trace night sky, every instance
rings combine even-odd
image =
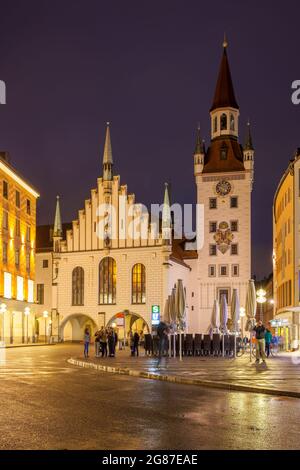
[[[110,121],[115,171],[135,194],[138,203],[160,202],[163,196],[163,184],[166,180],[172,183],[172,202],[188,203],[195,201],[195,187],[193,173],[193,155],[196,125],[200,121],[203,136],[208,144],[210,127],[209,113],[221,58],[223,35],[226,30],[229,44],[228,53],[236,95],[240,108],[240,137],[243,142],[246,122],[250,116],[255,150],[255,184],[253,194],[253,273],[260,277],[271,272],[272,234],[272,202],[275,189],[281,176],[300,141],[299,129],[300,107],[291,104],[291,82],[300,78],[299,29],[300,1],[212,1],[142,0],[28,1],[0,0],[0,79],[7,83],[7,105],[0,105],[0,149],[9,151],[14,165],[39,189],[41,196],[38,206],[38,224],[53,222],[56,193],[61,194],[63,221],[71,221],[83,206],[100,174],[106,121]]]

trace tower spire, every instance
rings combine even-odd
[[[170,202],[169,191],[169,187],[168,183],[165,183],[164,200],[163,204],[162,217],[162,238],[164,242],[164,244],[170,244],[171,242],[171,217]]]
[[[60,199],[58,195],[57,194],[56,201],[56,207],[54,223],[53,237],[62,237],[62,225],[60,207]]]
[[[107,122],[106,133],[104,149],[103,158],[103,180],[109,181],[112,180],[113,174],[112,172],[113,164],[112,150],[110,132],[110,124],[111,123]]]
[[[224,36],[223,47],[223,54],[220,66],[214,97],[212,106],[210,112],[218,108],[230,107],[232,108],[239,109],[235,96],[231,75],[228,59],[227,52],[228,42],[225,34]]]
[[[244,150],[254,150],[252,139],[251,131],[250,120],[248,119],[247,125],[246,136],[244,148]]]
[[[204,142],[201,137],[201,135],[200,124],[198,124],[196,135],[196,143],[194,153],[194,155],[203,154],[204,154]]]

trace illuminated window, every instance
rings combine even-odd
[[[4,264],[6,264],[8,259],[8,246],[7,242],[3,242],[2,251],[3,249],[2,254],[2,259]]]
[[[82,267],[77,267],[73,270],[72,275],[72,305],[76,306],[83,305],[84,303],[84,271]]]
[[[44,284],[37,284],[37,300],[38,304],[44,304]]]
[[[32,227],[28,226],[26,228],[26,241],[29,242],[31,241],[31,228]]]
[[[31,213],[31,203],[29,199],[27,199],[26,202],[26,211],[29,216]]]
[[[132,271],[132,304],[144,304],[146,301],[146,292],[145,271],[145,267],[143,264],[139,263],[133,266]]]
[[[20,192],[16,190],[15,197],[16,195],[16,207],[19,208],[20,208]]]
[[[3,181],[3,197],[6,199],[8,199],[8,183],[5,181]]]
[[[15,252],[15,265],[18,270],[20,266],[20,253],[19,249],[16,249]]]
[[[4,210],[3,209],[3,214],[2,225],[3,229],[8,230],[9,226],[8,221],[8,212]]]
[[[9,273],[8,272],[4,272],[4,297],[10,299],[12,296],[12,275]]]
[[[222,130],[226,130],[227,128],[227,117],[225,113],[223,113],[220,118],[220,129]]]
[[[15,235],[16,237],[20,237],[20,219],[17,218],[16,220],[15,227]]]
[[[217,117],[215,117],[214,120],[214,132],[217,132]]]
[[[105,257],[107,258],[102,259],[99,265],[99,304],[116,304],[116,263],[114,259],[110,257]]]
[[[30,263],[30,252],[27,252],[26,255],[26,270],[29,274],[31,268]]]
[[[34,283],[33,281],[29,279],[28,282],[28,294],[27,298],[28,302],[34,302]]]
[[[22,301],[24,300],[24,282],[23,277],[19,276],[17,276],[17,300]]]
[[[233,131],[235,130],[235,122],[233,114],[230,114],[230,130]]]

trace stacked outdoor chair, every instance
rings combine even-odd
[[[203,340],[203,355],[205,355],[206,356],[211,354],[211,339],[210,335],[205,334]]]
[[[180,343],[179,338],[179,334],[177,334],[176,337],[176,355],[179,356],[179,347]],[[182,340],[182,355],[184,352],[184,334],[181,334]]]
[[[213,335],[212,345],[213,355],[218,356],[221,354],[221,338],[220,334],[213,334]]]
[[[194,355],[196,356],[200,356],[202,353],[202,335],[200,334],[195,334],[194,343]]]
[[[191,334],[186,334],[185,337],[185,343],[184,352],[186,356],[192,356],[193,354],[193,335]]]
[[[225,355],[229,355],[230,353],[230,336],[227,334],[225,334],[224,337],[224,353]]]

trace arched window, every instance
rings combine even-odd
[[[223,140],[220,150],[220,159],[222,160],[226,160],[227,158],[228,147],[224,141]]]
[[[116,262],[113,258],[109,257],[104,257],[101,261],[99,265],[99,304],[116,304]]]
[[[226,130],[227,128],[227,117],[225,113],[223,113],[220,118],[220,129],[222,130]]]
[[[230,130],[233,131],[235,130],[235,122],[234,115],[232,114],[230,114]]]
[[[77,267],[73,269],[72,276],[72,305],[75,306],[79,306],[84,304],[84,271],[82,267]]]
[[[145,304],[146,300],[146,289],[145,274],[146,270],[144,265],[140,263],[138,263],[133,266],[132,271],[132,304]]]

